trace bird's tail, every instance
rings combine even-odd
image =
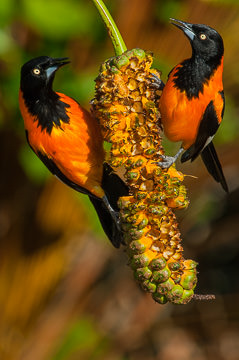
[[[119,197],[123,196],[127,196],[129,192],[128,188],[118,175],[114,173],[112,169],[109,165],[105,163],[104,165],[102,183],[102,187],[105,192],[107,198],[109,203],[114,211],[118,212],[119,210],[117,203]],[[98,198],[90,197],[90,199],[96,211],[104,231],[114,246],[118,248],[123,241],[123,232],[119,229],[119,225],[115,223],[109,210],[107,209],[103,200]]]
[[[216,181],[220,183],[223,189],[227,192],[228,192],[228,186],[225,178],[223,172],[222,167],[219,160],[214,146],[212,142],[210,142],[204,149],[201,154],[202,159],[208,171]]]

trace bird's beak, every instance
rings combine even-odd
[[[170,22],[177,27],[183,31],[188,38],[192,41],[194,40],[195,34],[192,28],[193,24],[181,21],[182,20],[173,19],[175,18],[170,18]]]
[[[46,70],[47,77],[48,79],[50,78],[52,74],[54,74],[56,70],[57,70],[61,67],[71,62],[67,59],[69,58],[52,58],[48,64],[47,63]]]

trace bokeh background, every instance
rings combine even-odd
[[[192,164],[177,165],[187,176],[185,182],[191,202],[189,208],[178,213],[186,257],[199,261],[197,293],[216,294],[216,300],[205,302],[194,301],[184,306],[167,304],[162,306],[155,303],[150,296],[142,292],[135,282],[123,248],[116,251],[105,237],[87,197],[77,194],[52,177],[27,146],[22,121],[18,107],[19,74],[21,65],[28,60],[39,55],[58,57],[70,56],[71,64],[58,72],[54,88],[73,97],[89,109],[89,101],[94,97],[94,82],[101,62],[113,55],[113,48],[96,8],[90,0],[0,0],[0,7],[0,269],[0,360],[154,360],[235,360],[239,359],[239,144],[239,67],[239,7],[238,0],[122,0],[106,1],[129,49],[136,47],[154,51],[156,68],[161,69],[164,82],[171,67],[190,54],[190,46],[184,35],[169,23],[169,16],[191,22],[208,24],[217,29],[224,38],[225,46],[224,84],[227,103],[224,120],[215,138],[215,143],[229,184],[230,195],[224,194],[219,185],[210,178],[199,159]],[[172,153],[180,146],[165,143],[167,151]]]

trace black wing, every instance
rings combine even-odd
[[[200,153],[202,158],[202,159],[208,171],[217,182],[221,183],[223,189],[228,193],[228,186],[226,182],[224,174],[214,146],[211,140],[215,134],[219,126],[219,124],[216,112],[213,101],[211,101],[208,105],[205,111],[201,122],[199,128],[198,134],[195,143],[182,155],[181,159],[182,163],[188,160],[194,161]],[[221,91],[219,92],[223,101],[223,106],[222,110],[221,117],[223,117],[225,105],[224,93]],[[208,141],[210,141],[208,145],[206,145]]]
[[[196,159],[201,152],[202,152],[204,147],[208,140],[214,136],[220,124],[219,124],[218,120],[213,101],[210,101],[204,113],[201,121],[200,124],[197,136],[195,143],[183,154],[181,158],[181,162],[184,162],[190,160],[192,161]]]

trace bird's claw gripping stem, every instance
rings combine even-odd
[[[184,150],[183,148],[180,148],[178,152],[177,152],[175,156],[171,156],[161,155],[163,161],[159,162],[155,162],[157,165],[165,169],[167,169],[173,164],[174,164],[180,155]]]
[[[102,198],[103,201],[106,207],[109,211],[113,220],[116,225],[117,229],[120,231],[122,231],[121,226],[121,222],[119,212],[115,211],[110,204],[106,195],[105,194]]]
[[[151,76],[146,79],[149,81],[150,85],[150,87],[155,89],[158,90],[163,90],[163,89],[165,85],[161,79],[154,73],[151,73]]]

